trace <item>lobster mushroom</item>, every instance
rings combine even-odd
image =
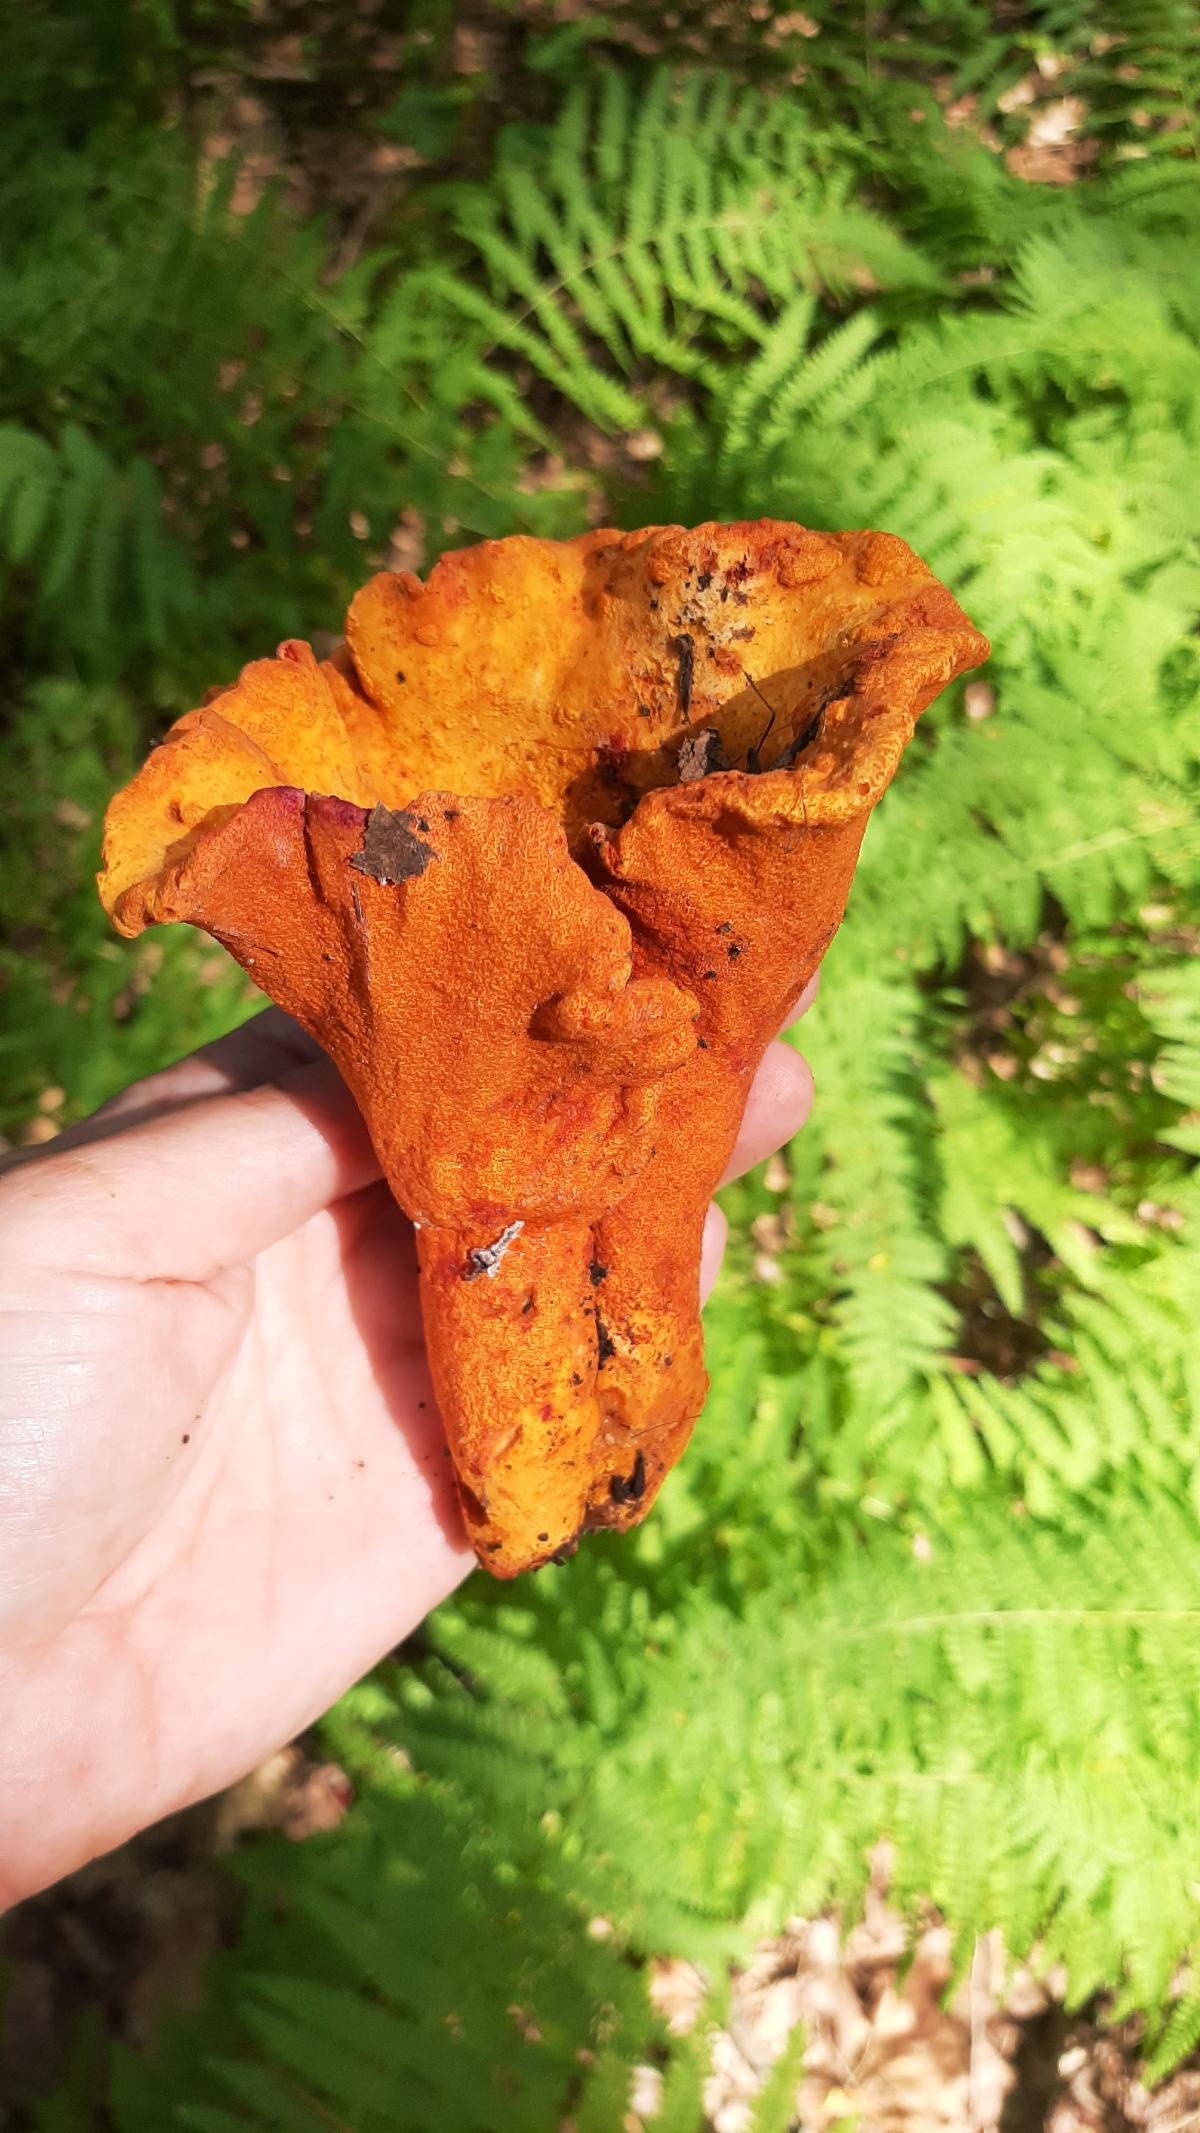
[[[593,532],[564,544],[514,536],[443,556],[427,578],[380,573],[351,602],[343,641],[326,661],[292,640],[179,721],[108,810],[99,893],[120,933],[180,920],[209,932],[332,1056],[361,1108],[392,1193],[415,1225],[428,1351],[466,1525],[484,1567],[506,1578],[572,1551],[582,1533],[641,1521],[687,1442],[707,1392],[697,1285],[704,1214],[731,1152],[754,1071],[839,927],[867,822],[928,703],[989,650],[950,594],[898,537],[760,522]]]

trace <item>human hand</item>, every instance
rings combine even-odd
[[[334,1068],[294,1023],[272,1009],[232,1036],[136,1086],[0,1183],[0,1906],[33,1892],[153,1821],[230,1783],[316,1718],[446,1596],[471,1568],[424,1359],[411,1229],[388,1193],[360,1116]],[[795,1133],[808,1115],[812,1080],[796,1053],[776,1042],[759,1069],[728,1175],[739,1175]],[[704,1289],[715,1279],[725,1227],[714,1210],[705,1239]]]

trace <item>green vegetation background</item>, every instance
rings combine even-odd
[[[509,1590],[478,1581],[434,1619],[420,1654],[357,1689],[326,1723],[361,1797],[342,1829],[301,1849],[247,1848],[243,1936],[149,2066],[118,2057],[106,2075],[115,2127],[519,2133],[618,2126],[635,2059],[666,2064],[662,2133],[697,2133],[701,2058],[650,2015],[640,1957],[689,1955],[712,1976],[790,1912],[860,1901],[872,1842],[894,1839],[898,1901],[940,1905],[966,1962],[979,1930],[1066,1964],[1072,1995],[1145,2012],[1152,2073],[1200,2037],[1187,1964],[1200,1908],[1200,1472],[1195,1447],[1200,1312],[1197,585],[1200,286],[1195,273],[1195,13],[1175,0],[913,1],[909,5],[576,10],[508,0],[474,8],[69,0],[13,13],[0,66],[0,595],[6,632],[0,802],[0,1128],[32,1141],[250,1011],[242,978],[196,938],[110,939],[91,888],[103,802],[170,718],[285,635],[332,631],[363,575],[490,534],[762,514],[904,534],[993,639],[991,667],[931,713],[871,833],[850,913],[804,1036],[820,1092],[814,1121],[786,1161],[728,1195],[735,1243],[709,1322],[714,1394],[694,1447],[646,1529]],[[761,2128],[788,2123],[783,2074],[762,2100]],[[43,2125],[80,2124],[65,2090]]]

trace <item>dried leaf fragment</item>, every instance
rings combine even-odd
[[[491,1245],[480,1247],[472,1247],[468,1254],[468,1265],[462,1277],[469,1282],[483,1276],[494,1278],[509,1246],[521,1232],[524,1226],[523,1221],[517,1220],[506,1227]]]
[[[727,768],[722,755],[719,737],[714,729],[707,728],[685,738],[680,747],[678,757],[678,775],[681,784],[693,783],[717,771]]]
[[[419,821],[405,811],[392,811],[379,803],[367,815],[362,849],[351,858],[350,865],[383,885],[401,882],[418,877],[436,856],[432,847],[417,835]]]

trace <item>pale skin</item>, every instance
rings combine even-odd
[[[273,1009],[228,1039],[139,1084],[0,1181],[0,1910],[52,1882],[156,1820],[229,1784],[305,1727],[408,1633],[471,1569],[424,1359],[410,1229],[383,1185],[367,1133],[338,1075],[296,1026]],[[812,1078],[794,1050],[775,1042],[758,1071],[728,1175],[737,1176],[788,1140],[808,1116]],[[724,1222],[714,1209],[706,1236],[704,1289],[712,1285],[723,1248]]]

